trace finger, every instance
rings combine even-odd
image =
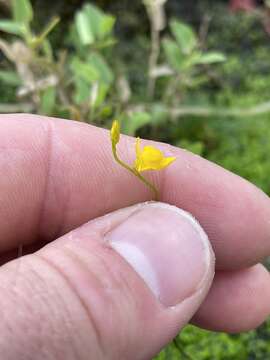
[[[231,333],[247,331],[260,325],[270,314],[270,275],[266,269],[261,265],[256,265],[248,269],[229,272],[218,272],[215,277],[212,287],[205,300],[193,319],[195,324],[207,329],[218,331],[233,332]]]
[[[1,356],[6,359],[84,359],[125,359],[144,360],[152,358],[188,322],[203,300],[211,284],[214,268],[213,252],[204,231],[190,215],[174,207],[159,203],[139,205],[121,210],[91,222],[51,243],[33,255],[26,256],[8,263],[0,268],[0,285],[1,289],[0,306],[0,346]]]
[[[270,314],[270,276],[266,269],[260,265],[256,265],[251,268],[238,271],[221,271],[216,274],[210,291],[205,300],[193,319],[193,323],[201,327],[214,331],[232,332],[233,333],[246,331],[258,327]],[[18,256],[18,250],[0,259],[0,264],[11,260]],[[27,247],[23,252],[24,254],[32,252],[35,247]]]
[[[2,175],[0,179],[1,202],[0,213],[0,250],[5,251],[15,247],[19,242],[30,243],[40,239],[50,241],[92,218],[122,207],[149,199],[153,196],[140,181],[116,164],[113,160],[107,131],[83,124],[56,119],[49,119],[26,115],[16,116],[3,116],[0,130],[1,152],[0,170]],[[165,171],[148,174],[160,189],[162,200],[183,208],[194,214],[208,233],[217,257],[217,268],[226,269],[245,267],[255,263],[270,253],[270,202],[267,196],[248,182],[199,157],[164,144],[158,144],[168,155],[173,154],[178,160]],[[122,137],[118,151],[126,161],[132,163],[134,156],[134,139]]]

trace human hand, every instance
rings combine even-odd
[[[201,158],[185,151],[162,144],[157,145],[168,155],[175,155],[178,160],[165,171],[150,175],[161,191],[161,201],[186,210],[195,216],[208,235],[216,257],[216,274],[210,290],[214,272],[214,257],[209,243],[202,230],[190,216],[174,207],[160,203],[140,204],[150,199],[151,194],[147,188],[113,161],[107,131],[79,123],[27,115],[5,115],[0,118],[0,247],[1,255],[0,282],[1,295],[0,300],[0,350],[3,360],[75,359],[142,360],[150,359],[190,321],[207,329],[235,332],[247,330],[258,326],[270,314],[270,275],[259,262],[270,253],[270,200],[264,193],[248,182]],[[130,163],[134,153],[134,139],[122,138],[119,151]],[[19,244],[31,255],[16,259]]]

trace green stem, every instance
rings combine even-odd
[[[60,18],[58,17],[56,17],[51,20],[51,21],[47,26],[43,32],[36,38],[33,40],[32,44],[31,44],[33,48],[36,48],[40,46],[40,45],[45,39],[48,35],[56,26],[60,21]]]
[[[51,21],[47,26],[40,36],[41,37],[39,37],[42,42],[47,36],[56,26],[60,22],[60,18],[58,17],[54,17]]]
[[[143,183],[151,189],[154,194],[154,200],[157,201],[159,200],[159,193],[155,186],[144,177],[137,171],[134,168],[134,175],[138,177]]]
[[[120,165],[137,177],[148,187],[150,188],[154,195],[154,200],[157,201],[158,201],[159,197],[159,195],[158,191],[155,186],[144,177],[135,169],[131,167],[119,159],[118,154],[117,156],[116,146],[112,146],[112,150],[115,161]]]

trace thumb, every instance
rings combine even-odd
[[[166,343],[170,341],[191,318],[196,311],[206,295],[212,282],[214,270],[214,256],[206,235],[197,222],[187,213],[175,207],[160,203],[145,203],[117,211],[90,222],[62,237],[34,254],[23,257],[7,264],[0,269],[0,285],[1,289],[0,308],[0,350],[4,359],[26,359],[30,360],[49,359],[72,359],[144,360],[151,359]]]

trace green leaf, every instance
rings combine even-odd
[[[91,105],[95,108],[100,107],[104,102],[108,92],[109,88],[106,84],[102,83],[97,83],[97,84],[94,84],[91,90],[91,95],[89,95],[93,98],[91,100],[92,104]],[[95,97],[92,97],[93,93],[94,91],[95,93]],[[95,90],[94,87],[94,86],[96,85],[97,86]]]
[[[99,51],[100,50],[107,47],[110,47],[116,44],[117,42],[117,40],[115,38],[111,37],[110,38],[106,38],[106,39],[99,42],[96,47]]]
[[[89,23],[93,34],[96,40],[99,36],[101,24],[103,17],[104,16],[102,11],[100,10],[95,6],[91,4],[88,4],[84,6],[83,11],[86,15],[88,18]]]
[[[12,0],[12,4],[13,18],[15,21],[15,22],[22,23],[26,25],[29,25],[33,18],[33,11],[31,3],[29,0]]]
[[[112,71],[101,55],[97,53],[93,53],[89,58],[89,60],[88,64],[92,66],[94,66],[93,67],[99,75],[99,80],[108,85],[109,85],[113,82],[114,78],[114,76]]]
[[[25,31],[25,27],[23,24],[15,22],[16,21],[2,20],[0,22],[0,31],[6,32],[10,34],[17,35],[23,35]]]
[[[125,134],[130,135],[135,135],[137,130],[151,122],[151,116],[149,113],[145,112],[135,112],[130,115],[124,118],[122,122],[121,123],[122,130]]]
[[[183,23],[177,20],[172,20],[169,25],[170,25],[171,32],[172,32],[183,53],[187,55],[191,53],[196,47],[198,42],[197,37],[193,30],[190,26]]]
[[[84,80],[80,78],[76,78],[75,83],[75,92],[73,96],[73,98],[74,102],[78,105],[80,105],[83,103],[84,103],[89,100],[90,96],[90,85]]]
[[[99,32],[99,37],[102,38],[103,38],[111,34],[114,26],[115,24],[116,19],[114,16],[106,15],[102,18],[100,25]]]
[[[227,59],[226,58],[224,54],[217,52],[208,52],[203,54],[193,63],[196,64],[209,64],[223,62]]]
[[[184,56],[176,42],[170,39],[165,39],[162,41],[162,45],[168,62],[171,67],[179,71],[181,68],[184,60]]]
[[[0,81],[1,81],[11,86],[19,86],[21,84],[21,80],[18,75],[14,72],[12,71],[8,71],[0,70]]]
[[[111,33],[115,23],[115,17],[111,16],[112,15],[107,15],[95,6],[91,4],[87,4],[76,14],[75,19],[76,28],[78,32],[81,41],[83,45],[92,45],[95,41],[104,39]]]
[[[74,57],[70,65],[71,69],[76,77],[78,77],[91,84],[98,80],[99,80],[100,76],[99,72],[94,65],[93,65],[89,62],[85,62],[81,61],[78,57]]]
[[[91,45],[94,41],[94,35],[91,28],[91,23],[90,25],[89,19],[86,13],[82,11],[81,11],[77,13],[75,17],[75,23],[78,34],[82,45]]]
[[[52,114],[55,107],[56,99],[56,91],[55,87],[50,87],[43,91],[41,98],[41,113],[45,115],[50,115]]]
[[[114,16],[108,15],[95,6],[91,4],[86,4],[88,5],[85,5],[84,9],[88,16],[90,22],[91,28],[96,39],[102,40],[103,39],[111,33],[114,26],[116,20]]]
[[[68,44],[74,47],[74,53],[78,55],[84,55],[86,51],[88,51],[84,44],[83,44],[76,26],[75,21],[73,21],[75,22],[71,25],[67,40]]]

